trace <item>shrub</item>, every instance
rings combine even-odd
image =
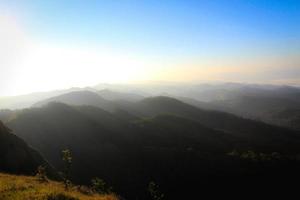
[[[164,198],[164,194],[162,194],[159,190],[159,186],[153,182],[150,182],[148,186],[148,191],[152,199],[153,200],[162,200]]]
[[[91,187],[93,191],[98,193],[101,194],[108,194],[112,192],[112,188],[108,186],[107,185],[104,181],[104,180],[101,179],[96,177],[97,178],[92,179],[91,182]]]
[[[83,193],[81,194],[89,195],[93,194],[93,190],[86,186],[79,185],[81,186],[77,186],[76,188],[78,192]]]
[[[37,172],[36,176],[38,180],[38,181],[43,182],[48,182],[47,176],[46,173],[46,167],[42,166],[40,166],[37,168]]]

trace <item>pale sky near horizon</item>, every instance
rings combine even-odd
[[[83,87],[103,82],[112,83],[122,83],[151,80],[176,81],[188,82],[193,81],[222,81],[275,84],[300,85],[300,0],[294,0],[178,0],[117,0],[113,1],[109,0],[0,0],[0,96],[22,94],[39,91],[43,91],[73,87]]]

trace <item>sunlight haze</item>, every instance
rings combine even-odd
[[[0,70],[3,77],[0,81],[0,96],[13,95],[73,87],[83,87],[105,82],[110,83],[125,83],[139,81],[221,81],[296,85],[300,85],[300,5],[298,1],[278,1],[272,3],[268,1],[190,1],[186,3],[174,1],[133,1],[125,0],[112,2],[108,1],[33,1],[29,0],[21,1],[5,1],[0,1]]]
[[[300,199],[298,183],[300,176],[300,0],[0,0],[0,200],[177,200],[208,199],[240,199],[252,195],[258,199],[278,197],[278,193],[284,194],[285,199]]]

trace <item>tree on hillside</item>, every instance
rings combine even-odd
[[[107,185],[104,180],[101,179],[96,177],[97,178],[94,178],[91,180],[92,188],[93,191],[98,193],[101,194],[108,194],[112,192],[112,188],[108,186]]]
[[[39,167],[38,165],[37,172],[36,176],[37,178],[40,182],[48,182],[46,170],[46,167],[41,165]]]
[[[70,150],[68,149],[66,149],[62,151],[62,159],[64,163],[63,178],[64,183],[66,191],[67,189],[68,191],[68,189],[71,184],[70,178],[70,174],[72,163],[72,155]]]
[[[156,183],[152,182],[150,182],[148,186],[148,191],[152,199],[153,200],[163,200],[164,198],[164,194],[161,193],[159,189],[159,187]]]

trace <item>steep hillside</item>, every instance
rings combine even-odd
[[[91,178],[96,177],[102,178],[112,185],[116,192],[129,199],[144,198],[149,181],[156,181],[171,199],[179,199],[178,195],[198,191],[195,187],[200,185],[204,186],[209,183],[226,181],[222,177],[241,177],[265,174],[273,175],[274,169],[279,176],[287,172],[286,168],[290,168],[290,173],[295,174],[291,166],[298,166],[284,159],[282,164],[272,166],[275,162],[267,163],[265,167],[261,168],[261,162],[250,162],[246,160],[229,156],[228,153],[234,150],[242,152],[254,151],[263,156],[277,152],[285,157],[296,157],[300,150],[299,134],[295,132],[257,122],[244,119],[222,113],[203,111],[174,99],[161,97],[154,99],[147,99],[132,106],[128,112],[110,113],[93,106],[71,106],[60,103],[51,103],[44,107],[27,109],[19,112],[15,118],[9,122],[8,126],[27,142],[38,150],[58,169],[62,169],[60,155],[61,149],[70,148],[73,154],[72,180],[78,183],[89,183]],[[246,158],[256,159],[256,153],[246,153]],[[155,116],[147,118],[138,118],[139,113],[143,116]],[[217,130],[210,127],[218,127],[224,131]]]
[[[63,185],[64,184],[57,182],[51,181],[43,183],[39,181],[35,177],[23,176],[16,176],[5,174],[0,174],[0,199],[3,200],[118,200],[118,197],[114,195],[85,194],[80,191],[78,187],[74,187],[66,192]]]
[[[231,135],[247,139],[250,142],[262,147],[264,151],[268,151],[267,146],[271,147],[272,146],[277,148],[277,150],[288,152],[299,151],[298,145],[300,138],[300,134],[297,132],[282,128],[270,125],[257,121],[241,118],[234,115],[222,112],[201,109],[182,102],[176,99],[168,97],[161,96],[157,97],[147,98],[135,104],[131,103],[132,104],[121,105],[122,109],[141,117],[149,117],[164,113],[169,113],[185,117],[197,121],[207,127],[223,131]],[[269,142],[272,141],[272,144]]]
[[[61,156],[61,150],[68,148],[72,150],[74,158],[72,177],[75,182],[85,183],[89,182],[93,177],[97,176],[109,181],[109,185],[116,181],[118,188],[123,189],[123,182],[121,185],[120,181],[128,181],[124,177],[127,172],[119,167],[122,166],[129,170],[133,170],[129,165],[133,158],[129,158],[130,152],[137,148],[127,127],[118,119],[112,116],[112,114],[95,107],[73,107],[59,103],[52,103],[45,107],[28,109],[20,113],[16,119],[7,124],[18,133],[17,134],[30,144],[43,153],[47,159],[59,169],[62,169]]]
[[[4,123],[8,121],[13,117],[14,111],[10,110],[6,110],[8,109],[4,110],[0,110],[0,121],[4,122]]]
[[[0,120],[0,170],[5,172],[9,172],[19,174],[35,174],[38,166],[42,165],[46,165],[48,169],[48,173],[52,175],[52,178],[55,174],[54,171],[42,157],[39,153],[31,148],[21,139],[16,136],[17,135],[12,134],[11,130],[4,126]]]

